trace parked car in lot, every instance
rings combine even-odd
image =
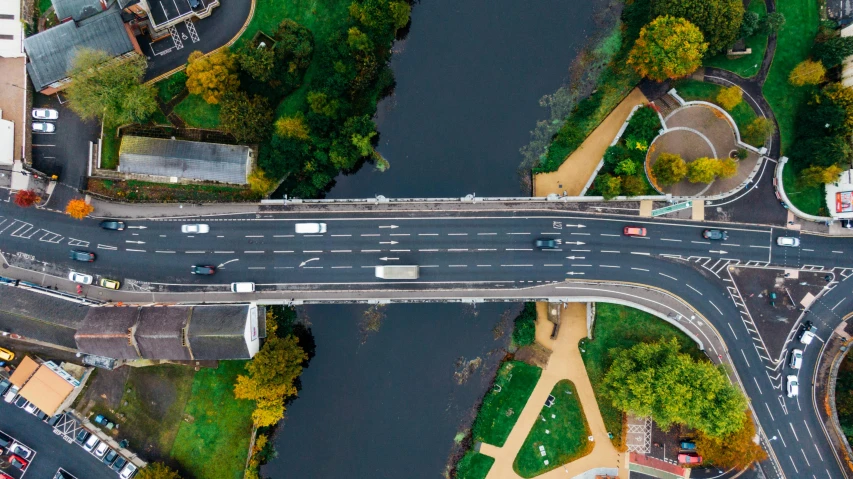
[[[111,220],[104,220],[99,223],[99,226],[104,229],[120,231],[125,230],[126,226],[125,222],[121,221]]]
[[[208,233],[210,229],[209,230],[209,225],[205,224],[186,224],[181,226],[181,232],[188,234],[199,234]]]
[[[110,467],[115,471],[118,472],[123,469],[123,467],[127,464],[127,460],[123,457],[122,456],[118,456]]]
[[[0,432],[0,448],[7,448],[14,442],[12,438],[6,434],[2,432]]]
[[[7,379],[2,379],[4,380],[0,380],[0,396],[4,396],[9,389],[10,389],[12,385],[11,384]]]
[[[15,398],[19,390],[18,386],[12,385],[3,397],[3,399],[6,403],[10,403],[11,404]]]
[[[646,228],[635,226],[625,226],[622,233],[626,236],[638,236],[642,237],[646,236],[647,232]]]
[[[114,280],[105,278],[101,278],[98,282],[98,285],[104,288],[116,290],[120,289],[121,282]]]
[[[799,349],[792,349],[789,364],[792,369],[800,369],[802,364],[803,351]]]
[[[557,243],[555,239],[545,238],[542,238],[535,240],[535,246],[539,249],[557,249]]]
[[[703,237],[706,239],[717,240],[721,240],[723,241],[728,239],[728,234],[726,230],[712,229],[707,229],[703,231]]]
[[[24,408],[29,402],[24,398],[19,396],[15,401],[14,405],[20,408]]]
[[[12,466],[20,470],[25,471],[29,465],[29,461],[15,454],[10,454],[8,460]]]
[[[95,254],[90,252],[79,250],[71,250],[69,254],[70,259],[77,261],[88,262],[93,262],[95,259]]]
[[[83,447],[86,451],[91,452],[97,447],[100,442],[100,441],[96,436],[92,435],[91,434],[87,441],[83,444]]]
[[[215,267],[210,265],[193,265],[191,268],[191,274],[202,275],[213,275],[215,272]]]
[[[681,440],[679,444],[681,449],[686,450],[695,450],[696,448],[696,443],[691,440]]]
[[[34,108],[31,113],[33,119],[40,120],[54,120],[58,119],[58,111],[53,109],[43,108]]]
[[[4,348],[0,348],[0,361],[12,361],[15,357],[15,356],[14,352]]]
[[[132,463],[128,463],[124,467],[119,474],[120,479],[129,479],[134,476],[137,471],[137,467]]]
[[[777,245],[784,247],[797,247],[801,244],[799,238],[787,237],[778,237],[777,240]]]
[[[91,285],[93,281],[93,277],[91,275],[79,273],[73,271],[68,274],[68,279],[73,282],[86,285]]]
[[[0,472],[0,479],[14,479],[13,477],[1,471]]]
[[[28,460],[33,455],[33,451],[25,446],[17,442],[15,442],[9,449],[9,453],[15,454]]]
[[[113,449],[109,449],[104,456],[103,460],[104,464],[108,465],[108,466],[112,464],[116,459],[118,457],[118,453],[114,450]]]
[[[695,453],[682,453],[678,455],[678,464],[698,464],[702,462],[702,457]]]
[[[35,405],[30,402],[27,402],[23,408],[25,412],[35,415],[38,409]]]
[[[92,434],[88,431],[84,429],[80,429],[77,433],[75,437],[75,441],[81,446],[85,444],[91,435]]]
[[[105,455],[109,447],[106,442],[101,442],[95,449],[93,453],[97,458],[102,459]]]
[[[53,123],[43,122],[32,122],[32,129],[33,133],[54,133],[56,128]]]
[[[813,340],[817,331],[817,327],[813,325],[812,321],[806,321],[802,323],[802,324],[796,338],[803,344],[809,345]]]
[[[787,397],[792,398],[798,396],[798,380],[796,375],[787,375]]]
[[[65,414],[61,413],[49,418],[45,422],[51,427],[55,427],[63,417],[64,415]]]

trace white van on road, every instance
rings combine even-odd
[[[327,229],[327,225],[324,223],[295,223],[295,232],[298,234],[319,234],[326,233]]]
[[[251,293],[255,291],[255,283],[251,282],[232,282],[231,285],[231,291],[235,293]]]

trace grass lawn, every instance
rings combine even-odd
[[[723,87],[715,84],[689,79],[677,83],[675,87],[679,95],[684,99],[688,101],[706,101],[712,103],[717,104],[716,98]],[[749,105],[745,99],[729,113],[736,123],[741,135],[742,140],[746,143],[760,148],[764,143],[762,137],[748,137],[744,132],[746,128],[751,122],[757,118],[757,114]]]
[[[748,55],[730,59],[726,56],[725,52],[719,54],[704,62],[705,66],[716,67],[731,71],[745,78],[755,76],[759,70],[767,47],[768,35],[763,33],[758,33],[745,40],[746,46],[753,51]],[[764,0],[751,0],[747,10],[756,13],[762,18],[766,14],[766,6]]]
[[[808,57],[819,25],[818,0],[786,0],[777,3],[777,10],[785,16],[787,22],[777,35],[777,45],[773,62],[763,89],[764,94],[774,112],[780,129],[782,154],[785,154],[792,144],[794,135],[794,118],[799,107],[815,87],[794,87],[788,83],[788,77],[792,69],[799,63]]]
[[[190,95],[174,107],[174,112],[190,127],[206,129],[215,129],[219,127],[219,114],[220,106],[209,104],[199,96],[195,95]]]
[[[38,3],[38,9],[40,14],[44,14],[44,12],[48,10],[52,5],[52,1],[50,0],[39,0]]]
[[[789,161],[783,170],[782,179],[787,196],[794,205],[803,212],[814,215],[827,215],[825,199],[825,191],[823,186],[811,187],[803,187],[798,185],[796,172],[794,170],[793,166]]]
[[[157,109],[152,115],[148,123],[159,125],[170,125],[168,118],[163,114],[161,110]]]
[[[182,91],[185,87],[187,76],[184,71],[180,71],[162,80],[158,81],[155,85],[159,98],[165,103],[172,99],[176,95]]]
[[[491,457],[472,451],[468,451],[458,464],[455,479],[485,479],[490,469],[496,460]]]
[[[514,461],[513,468],[521,477],[530,478],[551,470],[589,454],[593,448],[593,443],[587,440],[590,430],[584,415],[575,386],[568,380],[562,380],[556,384],[551,393],[556,399],[551,407],[543,406],[540,415],[540,420],[536,421]],[[542,456],[540,452],[540,446],[544,448],[546,455]]]
[[[121,139],[115,135],[116,131],[106,127],[104,127],[104,134],[102,139],[101,168],[106,169],[116,169],[119,162],[119,151]]]
[[[192,381],[192,397],[183,412],[187,420],[180,423],[175,442],[171,450],[171,457],[180,464],[181,468],[197,479],[243,479],[252,425],[251,414],[254,408],[254,403],[250,401],[236,400],[232,394],[237,375],[245,372],[245,361],[220,361],[218,369],[201,369]]]
[[[495,387],[487,392],[473,426],[472,433],[475,441],[480,441],[497,446],[503,446],[535,386],[542,372],[541,368],[529,365],[519,361],[507,361],[501,365],[495,379]]]
[[[616,447],[621,447],[622,425],[622,412],[612,406],[612,404],[602,397],[598,388],[612,360],[609,351],[614,348],[625,349],[641,342],[651,342],[663,339],[677,338],[683,352],[689,353],[695,358],[703,357],[695,343],[684,333],[662,320],[650,314],[629,307],[597,302],[593,341],[582,340],[580,344],[585,365],[596,396],[605,425],[614,437],[612,441]]]

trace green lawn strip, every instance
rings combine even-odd
[[[216,129],[219,125],[219,114],[220,106],[207,103],[204,99],[197,95],[190,95],[174,107],[174,111],[189,127],[208,129]]]
[[[490,469],[495,462],[494,458],[472,451],[468,451],[462,459],[458,462],[455,479],[485,479]]]
[[[513,468],[520,476],[527,478],[533,477],[585,456],[593,450],[593,443],[587,439],[591,434],[574,384],[568,380],[561,380],[556,384],[551,393],[556,399],[551,407],[543,406],[538,420],[536,421],[514,461]],[[540,453],[540,446],[544,446],[545,456]]]
[[[760,68],[767,47],[768,35],[764,33],[757,33],[745,40],[746,47],[751,49],[751,54],[738,57],[728,58],[724,52],[719,54],[704,62],[704,66],[716,67],[731,71],[745,78],[748,78],[756,75]],[[758,14],[761,18],[766,14],[766,6],[763,0],[752,0],[749,4],[748,10]]]
[[[691,101],[704,101],[717,104],[716,98],[718,94],[724,87],[711,83],[689,79],[679,82],[675,87],[678,93],[684,100]],[[746,128],[751,122],[757,118],[757,114],[744,99],[733,110],[728,112],[736,124],[741,135],[741,139],[746,143],[759,148],[764,145],[763,138],[759,137],[750,137],[745,134]]]
[[[542,372],[541,368],[518,361],[507,361],[501,365],[495,379],[495,387],[487,392],[473,426],[472,433],[475,441],[480,441],[497,446],[503,446],[535,386]]]
[[[622,423],[622,412],[614,407],[609,401],[602,396],[599,388],[604,376],[612,361],[609,351],[613,349],[626,349],[641,342],[652,342],[663,339],[677,338],[682,349],[696,358],[703,357],[694,342],[684,333],[662,320],[650,314],[629,307],[597,302],[593,341],[582,340],[580,346],[586,369],[596,395],[597,400],[607,431],[613,434],[612,442],[617,447],[621,447]]]
[[[251,415],[254,408],[254,402],[234,399],[233,390],[237,375],[245,372],[245,361],[221,361],[217,369],[201,369],[196,375],[192,384],[192,397],[183,412],[187,420],[181,422],[174,445],[171,450],[171,457],[192,477],[199,479],[242,479],[246,460],[252,427]]]
[[[38,3],[38,7],[39,13],[43,15],[52,5],[52,0],[39,0]]]
[[[116,131],[113,129],[105,126],[102,140],[101,163],[101,168],[106,169],[116,169],[119,162],[119,151],[121,139],[115,135]]]
[[[799,107],[806,99],[815,87],[795,87],[789,84],[788,79],[791,70],[799,63],[808,57],[819,25],[819,13],[817,0],[786,0],[777,4],[777,10],[785,16],[786,22],[784,26],[777,34],[777,45],[772,65],[763,88],[763,92],[773,111],[780,129],[782,154],[785,154],[794,141],[794,118]]]
[[[827,215],[825,199],[825,191],[823,186],[807,187],[803,187],[797,180],[797,173],[793,164],[789,161],[785,166],[783,170],[782,180],[786,194],[791,202],[800,210],[805,213],[814,215],[823,216]]]
[[[172,98],[182,91],[185,87],[187,76],[184,71],[180,71],[162,80],[158,81],[155,85],[159,98],[165,103],[169,102]]]

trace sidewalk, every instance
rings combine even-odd
[[[570,379],[577,389],[585,415],[594,439],[594,447],[591,454],[536,477],[559,478],[573,477],[595,468],[618,468],[620,477],[627,479],[628,475],[624,454],[617,451],[610,441],[578,348],[578,343],[586,334],[586,305],[582,303],[573,303],[561,311],[561,327],[557,340],[550,340],[552,324],[547,321],[547,303],[537,303],[538,314],[536,332],[536,341],[554,351],[535,388],[522,411],[516,424],[503,447],[497,447],[487,444],[482,445],[480,452],[496,459],[486,479],[514,479],[519,477],[513,470],[513,463],[529,432],[535,423],[546,399],[557,382],[564,379]]]

